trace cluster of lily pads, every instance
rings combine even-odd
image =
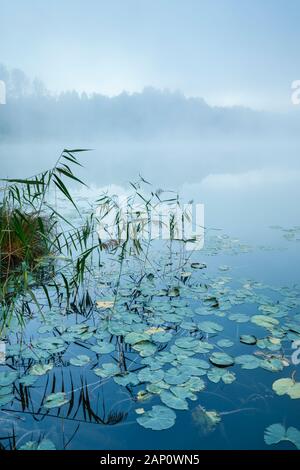
[[[187,411],[209,384],[233,384],[239,368],[248,370],[260,368],[268,372],[278,373],[292,366],[289,354],[292,342],[300,339],[300,314],[294,313],[300,304],[299,288],[276,288],[250,280],[242,280],[238,287],[232,285],[228,266],[222,265],[218,268],[222,275],[211,277],[206,274],[206,263],[191,262],[189,267],[175,276],[165,276],[165,285],[149,270],[137,287],[134,281],[124,274],[125,281],[118,290],[118,296],[114,297],[109,285],[102,296],[95,301],[93,318],[79,318],[74,324],[74,317],[62,316],[60,310],[53,308],[41,322],[34,337],[17,343],[10,337],[6,349],[7,365],[0,368],[0,407],[13,406],[14,396],[13,387],[16,382],[26,387],[33,387],[56,367],[55,358],[59,356],[65,361],[64,365],[92,371],[96,380],[104,381],[112,380],[118,386],[133,390],[133,403],[139,403],[136,407],[136,421],[142,427],[156,431],[172,428],[176,421],[176,412]],[[288,440],[295,444],[299,442],[294,428],[273,427],[266,431],[265,440],[267,444]],[[274,380],[273,389],[277,395],[287,394],[293,399],[300,398],[299,384],[292,378]],[[45,395],[43,406],[46,410],[62,407],[70,402],[70,395],[66,390]],[[193,415],[213,428],[221,421],[218,411],[195,408]],[[51,447],[50,443],[30,441],[22,447],[30,448]],[[239,347],[246,353],[237,355],[232,352],[237,347],[236,334],[237,330]],[[235,244],[221,238],[220,244],[228,243],[230,250],[234,250]],[[73,345],[83,349],[82,354],[73,354]],[[24,370],[16,366],[21,360],[25,366]],[[127,357],[127,362],[119,358]]]

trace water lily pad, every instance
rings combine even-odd
[[[164,375],[164,371],[160,369],[154,371],[147,367],[138,372],[138,377],[141,383],[142,382],[147,382],[154,383],[159,382],[163,379]]]
[[[236,363],[241,365],[242,369],[246,369],[250,370],[251,369],[255,369],[259,367],[261,362],[261,359],[256,357],[257,356],[249,355],[243,355],[236,357],[235,360]]]
[[[233,365],[235,361],[233,357],[225,353],[221,352],[213,352],[209,359],[212,364],[218,367],[228,367]]]
[[[32,366],[29,371],[29,374],[35,376],[39,376],[44,375],[53,369],[53,364],[36,364]]]
[[[244,344],[251,345],[255,345],[257,341],[257,338],[255,336],[251,335],[241,335],[240,338],[240,342]]]
[[[163,403],[169,407],[172,408],[180,410],[186,410],[188,409],[188,405],[187,401],[183,398],[180,398],[171,392],[167,390],[165,390],[160,394],[160,398]]]
[[[196,269],[203,269],[207,268],[207,265],[204,263],[195,262],[191,263],[191,268]]]
[[[14,396],[13,394],[8,394],[10,395],[5,395],[1,396],[0,394],[0,407],[4,406],[8,404],[13,401],[15,397]]]
[[[209,321],[204,321],[199,323],[198,324],[198,328],[202,331],[209,334],[215,334],[219,332],[223,331],[223,326],[217,323]]]
[[[22,450],[29,451],[36,451],[34,450],[41,451],[49,451],[56,450],[55,446],[51,440],[47,439],[44,439],[39,443],[35,441],[29,441],[25,444],[19,447],[18,449],[24,451]]]
[[[18,377],[18,373],[14,371],[3,371],[5,372],[0,372],[0,386],[2,387],[10,385],[14,383],[14,382]]]
[[[267,370],[271,372],[277,372],[283,370],[284,364],[283,366],[283,362],[280,359],[276,358],[267,358],[260,361],[260,367]]]
[[[205,384],[204,380],[199,377],[191,377],[191,378],[181,385],[179,386],[183,387],[192,392],[197,392],[201,391],[205,389]]]
[[[294,444],[298,450],[300,447],[300,431],[293,427],[286,428],[282,424],[278,423],[273,424],[266,428],[264,435],[264,439],[267,445],[277,444],[282,441],[288,441]]]
[[[44,407],[48,409],[57,408],[55,407],[60,407],[68,403],[70,400],[67,398],[66,393],[62,392],[56,392],[58,393],[53,393],[47,396],[44,402]]]
[[[91,349],[92,351],[98,354],[108,354],[113,352],[114,350],[115,352],[115,345],[112,343],[111,343],[104,341],[98,341],[96,345],[92,346]]]
[[[117,384],[125,387],[129,385],[133,385],[134,386],[139,384],[141,382],[140,381],[136,373],[130,372],[128,372],[127,374],[114,376],[114,380]]]
[[[228,316],[229,320],[236,321],[238,323],[245,323],[249,321],[250,319],[251,318],[247,315],[243,314],[232,314]]]
[[[150,336],[150,335],[144,332],[143,333],[133,332],[129,332],[125,337],[125,342],[131,345],[134,345],[140,342],[144,341],[149,340]]]
[[[140,356],[145,357],[153,355],[157,350],[157,346],[153,343],[149,341],[142,341],[138,343],[133,345],[133,349],[139,352]]]
[[[137,418],[137,422],[142,426],[146,428],[158,431],[170,428],[175,424],[176,416],[175,412],[169,408],[164,406],[154,405],[151,410],[144,413]]]
[[[287,394],[289,395],[291,399],[299,399],[300,397],[300,383],[295,383],[293,387],[292,388],[288,390]]]
[[[110,299],[111,300],[102,300],[96,301],[96,307],[99,309],[112,309],[114,306],[115,301]]]
[[[225,384],[229,384],[233,383],[236,379],[236,378],[235,374],[223,368],[218,368],[214,367],[208,371],[207,376],[210,381],[214,383],[219,383],[221,379]]]
[[[217,345],[222,348],[226,348],[230,347],[234,345],[234,342],[230,340],[226,339],[222,339],[217,342]]]
[[[158,332],[153,334],[152,335],[152,340],[156,342],[164,343],[168,343],[172,338],[172,334],[169,332]]]
[[[190,375],[186,372],[181,370],[180,373],[177,368],[171,368],[165,372],[164,381],[171,385],[176,385],[185,383],[190,377]]]
[[[103,363],[101,367],[102,368],[97,368],[93,369],[94,373],[98,376],[104,378],[108,377],[112,377],[119,374],[120,372],[119,366],[117,364],[113,363]]]
[[[36,375],[25,375],[20,379],[19,380],[20,384],[24,385],[25,386],[31,386],[38,380],[38,376]]]
[[[265,328],[269,330],[271,330],[279,324],[279,321],[276,319],[266,315],[255,315],[251,317],[251,322],[257,325]]]
[[[276,393],[278,395],[282,395],[286,394],[289,389],[295,384],[294,380],[290,378],[283,378],[277,380],[273,383],[272,388]]]
[[[70,363],[71,365],[81,367],[87,365],[90,361],[90,357],[86,355],[79,355],[75,357],[70,359]]]

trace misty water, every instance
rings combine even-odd
[[[299,281],[300,211],[298,203],[300,194],[300,169],[297,143],[279,141],[276,145],[265,142],[180,142],[120,142],[111,143],[90,143],[85,146],[96,150],[84,156],[82,176],[90,188],[72,187],[72,193],[80,206],[94,200],[106,189],[121,195],[129,191],[128,181],[135,181],[139,173],[157,188],[178,191],[185,201],[193,200],[205,206],[205,241],[203,249],[191,254],[181,270],[182,252],[176,246],[171,268],[168,247],[154,245],[146,277],[140,280],[140,266],[129,260],[121,286],[120,297],[110,317],[112,295],[112,287],[118,272],[117,266],[107,255],[101,268],[95,270],[87,285],[89,299],[83,289],[81,305],[75,305],[66,312],[63,305],[54,304],[52,309],[44,309],[44,319],[34,310],[21,334],[18,324],[13,324],[6,348],[6,362],[0,366],[1,443],[3,447],[33,448],[41,442],[58,449],[222,449],[300,448],[299,432],[288,434],[288,427],[299,428],[299,392],[289,392],[300,381],[297,363],[292,361],[293,343],[300,339],[300,288]],[[2,146],[1,172],[3,176],[16,177],[33,174],[52,165],[64,145],[37,143]],[[274,383],[282,378],[290,379],[283,392]],[[278,428],[267,430],[273,424],[281,425],[277,442],[274,436]],[[37,289],[37,297],[43,298],[43,290]],[[175,284],[180,290],[171,291]]]

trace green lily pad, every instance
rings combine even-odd
[[[0,396],[0,407],[4,406],[8,404],[13,401],[15,397],[14,396],[13,394],[8,394],[10,395],[6,395]]]
[[[29,374],[35,376],[40,376],[44,375],[53,369],[53,364],[36,364],[32,366],[29,371]]]
[[[282,370],[283,370],[283,364],[281,360],[277,358],[269,358],[261,360],[260,365],[262,368],[267,370],[271,372],[278,372]]]
[[[64,392],[56,392],[58,393],[53,393],[47,396],[44,402],[44,407],[48,409],[57,408],[55,407],[60,407],[68,403],[71,400],[69,400]]]
[[[294,444],[298,450],[300,447],[300,431],[293,427],[286,428],[282,424],[278,423],[273,424],[266,428],[264,435],[264,439],[267,445],[277,444],[282,441],[288,441]]]
[[[164,406],[158,405],[154,405],[152,409],[144,413],[137,418],[137,422],[142,426],[146,428],[158,431],[170,428],[175,424],[176,416],[175,412],[169,408]]]
[[[25,444],[19,447],[19,450],[32,451],[36,451],[34,450],[41,451],[49,451],[56,450],[55,446],[51,440],[47,439],[44,439],[39,443],[35,441],[29,441]]]
[[[118,365],[114,363],[103,363],[101,367],[102,368],[97,368],[93,369],[94,373],[98,376],[104,378],[108,377],[112,377],[116,375],[120,374],[120,370]]]
[[[219,332],[223,331],[223,326],[222,326],[217,323],[209,321],[205,321],[198,323],[198,328],[202,331],[209,334],[215,334]]]
[[[257,341],[257,338],[255,336],[251,335],[241,335],[240,338],[240,342],[244,344],[251,345],[255,345]]]
[[[212,364],[218,367],[228,367],[233,365],[235,361],[233,357],[225,353],[221,352],[213,352],[209,359]]]
[[[115,351],[115,345],[111,343],[104,341],[98,341],[96,345],[92,346],[91,349],[92,351],[98,354],[108,354],[114,351]]]
[[[161,392],[160,397],[161,401],[166,405],[171,408],[177,409],[180,410],[186,410],[188,409],[188,405],[187,401],[183,398],[180,398],[171,392],[167,390],[165,390]]]
[[[217,342],[217,345],[222,348],[226,348],[230,347],[234,345],[234,342],[230,340],[226,339],[222,339]]]
[[[165,372],[164,381],[169,384],[172,385],[177,385],[185,383],[190,377],[190,375],[186,372],[181,370],[180,373],[177,368],[171,368]]]
[[[134,350],[138,351],[141,357],[147,357],[153,355],[157,350],[157,346],[153,343],[149,341],[141,341],[141,342],[134,344],[133,347]]]
[[[223,368],[218,368],[214,367],[208,371],[207,376],[210,381],[214,383],[219,383],[221,379],[225,384],[229,384],[233,383],[236,379],[236,378],[235,374]]]
[[[18,373],[14,371],[3,371],[5,372],[0,372],[0,385],[1,387],[8,386],[14,383],[15,381],[18,377]]]
[[[261,362],[261,359],[257,358],[256,356],[250,355],[243,355],[236,357],[235,360],[236,363],[241,365],[242,369],[246,369],[250,370],[251,369],[255,369],[259,367]]]
[[[140,382],[136,373],[130,372],[123,375],[120,375],[114,376],[114,380],[117,384],[125,387],[129,385],[133,385],[134,386],[139,384]]]
[[[300,397],[300,383],[295,383],[294,385],[287,393],[290,397],[292,399],[299,399]]]
[[[81,367],[87,365],[90,361],[90,357],[86,355],[79,355],[75,357],[70,359],[70,363],[71,365]]]
[[[38,380],[38,376],[36,375],[26,375],[19,379],[19,381],[20,383],[25,386],[31,386]]]
[[[191,377],[191,378],[181,385],[179,386],[183,387],[192,392],[199,392],[204,390],[205,388],[205,384],[204,380],[199,377]]]
[[[293,379],[289,378],[284,378],[276,380],[274,383],[273,382],[272,388],[276,393],[276,394],[280,396],[286,394],[290,388],[294,386],[295,383]]]
[[[245,323],[249,321],[250,319],[251,318],[247,315],[243,314],[232,314],[228,316],[229,320],[236,321],[238,323]]]
[[[265,328],[269,330],[271,330],[279,324],[279,321],[276,319],[266,315],[255,315],[251,317],[251,322],[257,325]]]
[[[138,377],[141,383],[142,382],[147,382],[154,383],[159,382],[163,379],[164,375],[164,371],[160,369],[158,370],[154,370],[154,371],[147,367],[148,368],[143,369],[138,373]]]

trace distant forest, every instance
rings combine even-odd
[[[174,92],[147,87],[142,92],[130,94],[124,92],[117,96],[111,97],[95,93],[91,95],[70,91],[55,95],[49,92],[40,80],[31,80],[20,70],[9,70],[0,64],[0,79],[6,84],[7,104],[0,107],[0,137],[2,141],[41,139],[57,139],[75,136],[93,139],[97,138],[110,139],[121,138],[138,140],[160,138],[185,139],[183,138],[196,139],[225,135],[236,136],[255,134],[256,139],[259,135],[300,132],[300,122],[287,116],[257,111],[242,107],[210,107],[202,98],[187,98],[180,92]]]

